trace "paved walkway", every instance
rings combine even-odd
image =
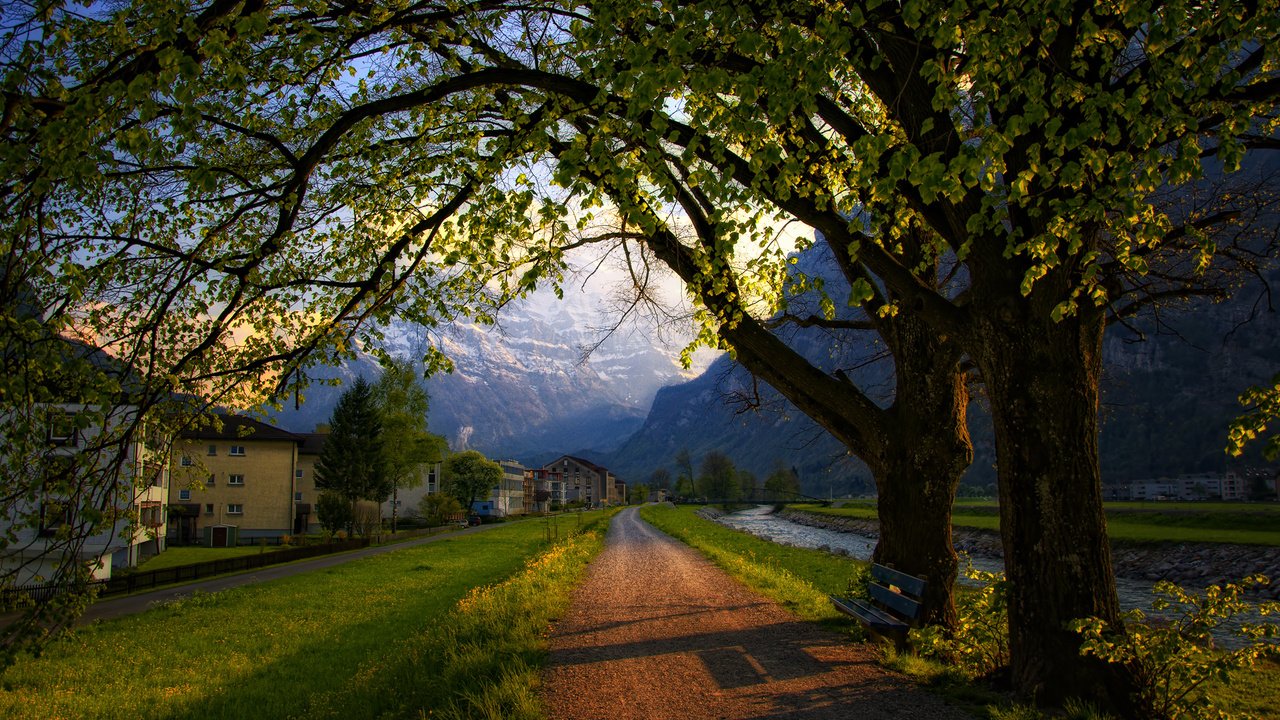
[[[137,594],[101,600],[92,604],[77,623],[82,625],[96,621],[140,613],[157,604],[188,596],[197,591],[212,593],[235,587],[287,577],[331,567],[367,557],[487,530],[498,525],[481,525],[404,541],[267,567]]]
[[[690,548],[643,522],[633,507],[614,517],[603,553],[591,564],[586,581],[575,592],[569,613],[553,629],[550,655],[543,686],[549,717],[559,720],[734,719],[843,720],[893,718],[959,720],[969,716],[878,664],[871,649],[794,617],[772,601],[755,594]]]

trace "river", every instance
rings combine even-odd
[[[716,518],[720,523],[776,543],[814,549],[826,548],[831,550],[842,549],[853,559],[870,560],[876,542],[875,538],[855,533],[840,532],[798,524],[775,515],[771,506],[759,506]],[[1151,610],[1153,583],[1125,578],[1116,578],[1117,593],[1123,609],[1140,609],[1149,615],[1159,615]],[[991,572],[1004,572],[1003,560],[996,558],[973,556],[970,560],[976,569]],[[1239,640],[1228,633],[1215,633],[1215,638],[1224,646],[1238,646]],[[973,584],[962,577],[961,584]]]

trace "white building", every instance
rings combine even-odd
[[[13,506],[9,518],[0,519],[0,523],[18,524],[13,538],[0,553],[0,562],[9,581],[16,585],[41,584],[54,578],[71,557],[88,567],[95,579],[106,579],[117,569],[133,567],[165,549],[166,506],[170,477],[164,444],[156,439],[148,443],[135,407],[121,406],[105,411],[93,406],[70,404],[43,405],[47,423],[45,450],[26,467],[30,475],[15,480],[37,490],[32,501]],[[119,439],[103,432],[103,427],[119,431],[137,425],[127,438]],[[84,516],[86,507],[102,515],[100,522]],[[85,423],[85,417],[105,418],[104,423]]]
[[[486,516],[507,517],[525,513],[524,494],[525,467],[516,460],[506,460],[498,462],[504,473],[498,485],[492,487],[488,497],[475,503],[473,510],[477,515]]]
[[[1163,500],[1213,500],[1236,501],[1247,498],[1247,484],[1244,478],[1233,472],[1222,474],[1205,473],[1180,475],[1176,478],[1162,478],[1136,482],[1126,485],[1107,486],[1104,490],[1104,499],[1144,501]]]

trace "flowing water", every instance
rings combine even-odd
[[[773,514],[772,506],[758,506],[751,509],[721,516],[716,520],[728,526],[780,544],[814,549],[843,550],[853,559],[870,560],[877,539],[862,534],[835,531],[798,524]],[[1124,609],[1140,609],[1149,615],[1158,615],[1151,610],[1153,583],[1125,578],[1116,578],[1119,601]],[[996,558],[974,556],[970,560],[976,569],[991,572],[1004,572],[1003,560]],[[1225,631],[1214,636],[1224,646],[1237,646],[1240,641]],[[962,577],[961,582],[967,584],[971,582]]]

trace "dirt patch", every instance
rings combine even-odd
[[[793,617],[778,605],[750,591],[689,548],[643,522],[632,508],[614,518],[605,551],[592,563],[587,581],[575,592],[572,609],[553,630],[549,663],[544,679],[544,696],[550,717],[566,720],[624,720],[634,718],[780,718],[814,720],[857,718],[965,718],[970,717],[876,664],[870,650]]]

